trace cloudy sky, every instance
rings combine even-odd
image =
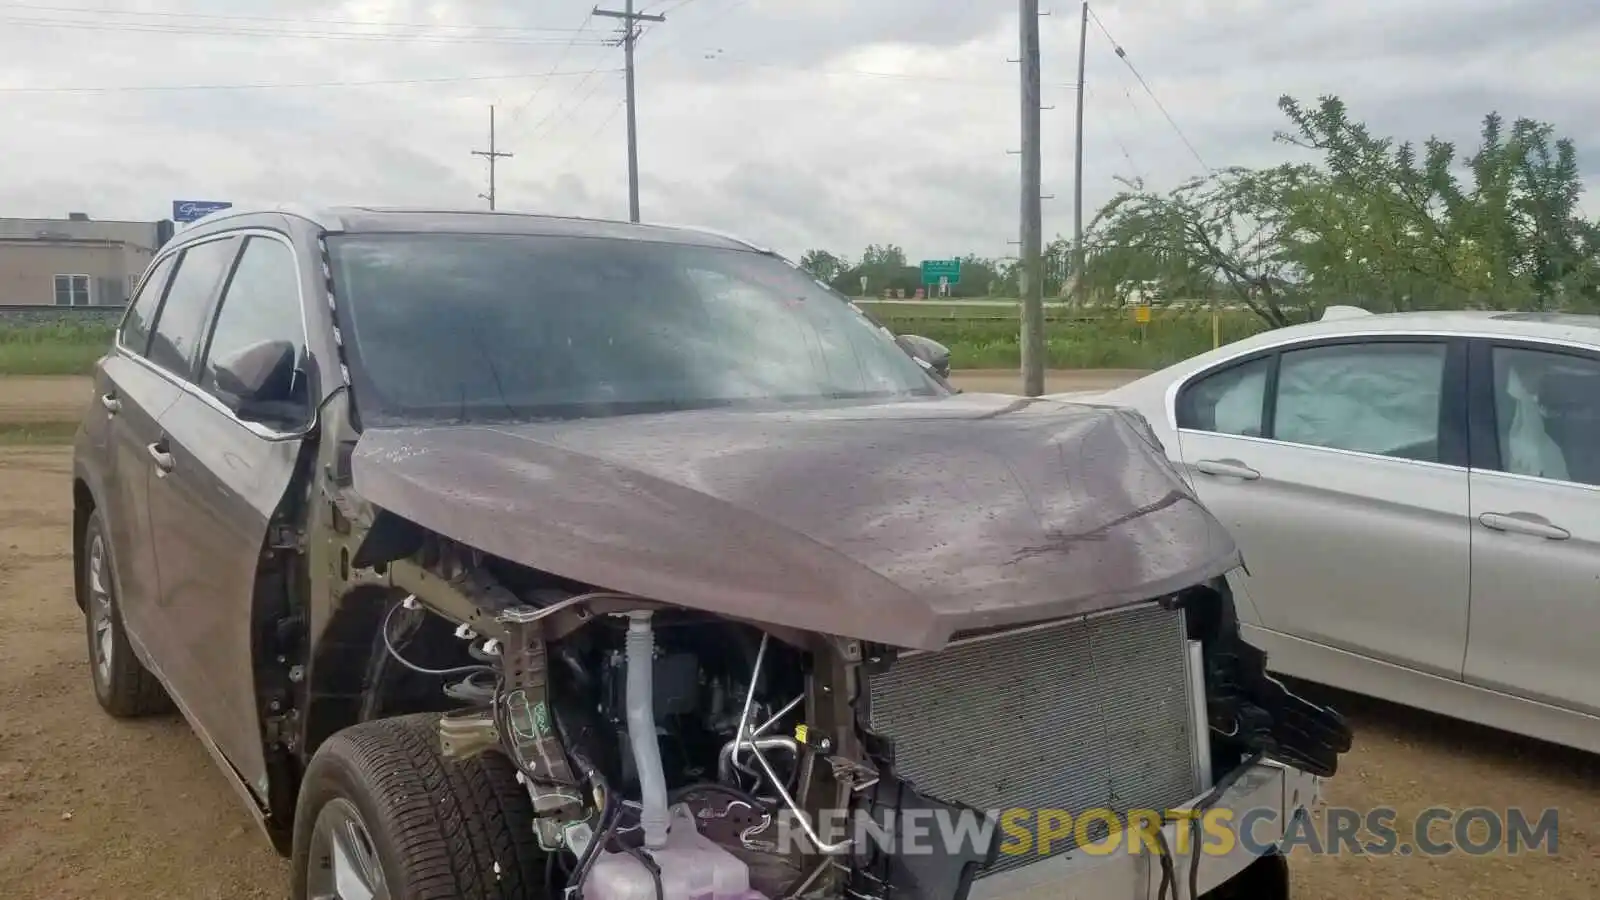
[[[499,167],[500,208],[610,217],[627,216],[622,51],[609,45],[617,23],[591,14],[588,0],[41,0],[0,4],[0,130],[5,144],[0,216],[57,216],[78,209],[98,218],[159,219],[175,200],[483,206],[486,165],[469,151],[486,147],[489,104],[498,104],[500,148],[516,154]],[[1019,111],[1016,4],[991,0],[638,0],[668,22],[646,27],[638,47],[642,207],[645,220],[700,224],[741,233],[794,255],[812,246],[856,256],[867,242],[898,242],[913,259],[970,252],[1004,256],[1017,233]],[[1104,0],[1088,33],[1085,186],[1087,215],[1118,190],[1117,176],[1167,187],[1210,166],[1270,164],[1293,152],[1272,142],[1278,96],[1338,93],[1379,133],[1471,143],[1484,112],[1544,119],[1577,140],[1585,173],[1600,173],[1600,4],[1590,0],[1397,0],[1367,4],[1312,0]],[[1072,146],[1079,5],[1042,0],[1044,167],[1046,236],[1072,230]],[[1112,49],[1116,39],[1178,126],[1172,126]]]

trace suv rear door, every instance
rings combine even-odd
[[[205,321],[193,383],[159,421],[169,468],[150,501],[170,630],[183,645],[183,665],[171,677],[215,743],[249,786],[265,801],[266,773],[260,723],[263,713],[256,687],[256,667],[272,663],[257,658],[255,593],[259,586],[258,567],[266,556],[269,527],[295,473],[303,438],[312,420],[300,275],[294,250],[286,238],[269,231],[244,234],[242,249],[228,274],[214,316]],[[267,412],[245,407],[219,383],[218,370],[234,354],[267,341],[281,341],[294,349],[295,371],[278,403]],[[260,585],[262,591],[282,590],[280,584]]]
[[[86,416],[85,436],[102,461],[100,501],[109,535],[118,584],[114,586],[126,627],[135,638],[147,631],[142,627],[159,589],[148,519],[148,484],[152,461],[146,448],[158,437],[157,419],[176,399],[181,390],[145,360],[153,324],[180,254],[174,252],[156,261],[146,274],[117,333],[114,349],[95,366],[95,399]]]

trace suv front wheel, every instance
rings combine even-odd
[[[545,897],[545,860],[534,835],[532,802],[508,758],[492,750],[467,761],[446,760],[439,751],[436,713],[368,721],[337,732],[318,748],[305,773],[294,819],[293,900],[322,900],[385,897],[408,900],[508,900]]]

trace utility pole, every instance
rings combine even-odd
[[[1021,277],[1021,362],[1024,396],[1037,397],[1044,393],[1045,342],[1044,337],[1042,257],[1042,207],[1039,0],[1020,0],[1021,129],[1022,133],[1020,250],[1022,266]]]
[[[640,220],[635,84],[635,44],[638,34],[636,23],[640,21],[665,22],[665,16],[639,13],[634,12],[634,0],[626,0],[624,10],[620,11],[601,9],[597,7],[593,11],[595,15],[620,19],[624,30],[622,44],[625,50],[625,69],[630,221],[638,224]]]
[[[496,142],[495,119],[495,107],[491,104],[490,109],[489,147],[487,151],[474,150],[471,154],[485,157],[488,161],[489,188],[487,194],[479,194],[480,198],[487,199],[490,211],[496,210],[496,166],[498,158],[511,158],[514,153],[498,151]]]
[[[1084,299],[1084,276],[1086,257],[1083,227],[1083,159],[1084,139],[1086,39],[1089,20],[1089,3],[1084,0],[1081,13],[1078,71],[1076,90],[1075,181],[1074,196],[1074,241],[1072,261],[1072,298],[1074,306],[1081,306]]]

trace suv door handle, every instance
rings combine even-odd
[[[1478,517],[1479,523],[1492,530],[1540,537],[1550,540],[1566,540],[1570,538],[1570,531],[1553,524],[1543,517],[1536,514],[1525,512],[1503,513],[1485,512]]]
[[[175,460],[168,450],[167,443],[163,440],[148,445],[147,450],[156,465],[159,475],[164,475],[174,470]]]
[[[107,410],[110,415],[115,415],[121,410],[122,406],[121,402],[113,391],[103,395],[99,398],[101,405]]]
[[[1235,459],[1206,459],[1194,462],[1194,467],[1197,471],[1214,476],[1235,478],[1248,481],[1260,479],[1260,472]]]

